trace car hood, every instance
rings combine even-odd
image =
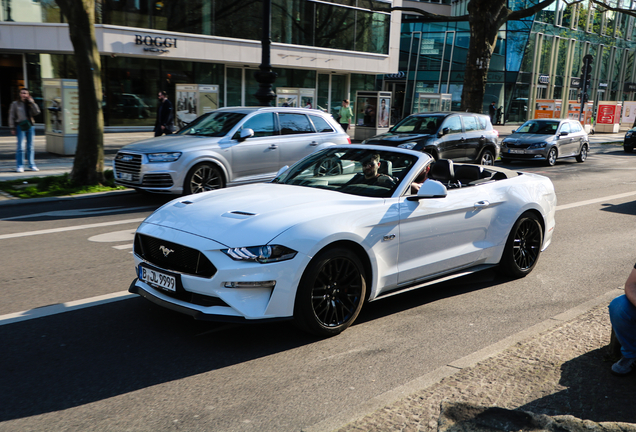
[[[180,151],[184,149],[198,146],[204,144],[213,144],[219,141],[222,137],[208,137],[179,135],[166,135],[168,136],[157,137],[135,142],[122,147],[121,151],[129,151],[142,153],[157,152],[167,152]]]
[[[398,133],[394,133],[391,132],[383,134],[365,140],[365,144],[388,145],[396,146],[403,143],[413,141],[418,141],[429,138],[435,136],[432,134],[420,134]]]
[[[309,223],[313,220],[333,215],[340,216],[350,211],[363,209],[367,211],[370,207],[384,205],[384,199],[355,196],[332,191],[305,187],[267,183],[241,186],[183,197],[169,202],[146,219],[144,223],[158,225],[175,229],[210,239],[229,247],[257,246],[266,244],[282,232],[299,223]]]
[[[502,140],[506,143],[527,143],[529,144],[543,142],[548,140],[554,138],[555,135],[540,134],[530,134],[524,133],[520,134],[514,133]]]

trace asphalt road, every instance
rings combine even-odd
[[[618,146],[593,146],[589,160],[580,165],[573,160],[559,161],[555,167],[515,163],[510,167],[545,174],[554,181],[558,198],[557,224],[552,245],[541,257],[537,268],[523,280],[508,280],[489,271],[366,305],[355,325],[333,339],[316,339],[298,331],[289,323],[230,325],[197,322],[125,293],[134,276],[131,236],[140,221],[168,198],[131,194],[72,201],[0,207],[0,282],[2,289],[0,308],[0,431],[33,430],[109,431],[114,430],[157,431],[171,430],[264,431],[322,430],[332,418],[345,412],[356,414],[372,398],[405,385],[427,373],[622,285],[635,260],[636,154],[624,154]]]

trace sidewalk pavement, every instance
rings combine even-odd
[[[384,431],[438,431],[438,422],[448,425],[448,419],[440,421],[440,407],[442,403],[462,402],[478,406],[494,406],[556,416],[561,431],[636,431],[636,373],[626,377],[616,377],[610,374],[611,362],[604,359],[605,348],[610,338],[610,329],[607,307],[611,299],[621,294],[621,290],[614,289],[602,296],[425,375],[390,392],[377,396],[361,407],[347,408],[305,431],[339,430],[339,432]],[[37,164],[41,172],[14,173],[15,136],[0,136],[0,180],[62,174],[72,168],[73,158],[53,155],[46,152],[44,136],[38,135],[35,140]],[[151,133],[108,133],[104,135],[105,165],[110,167],[117,150],[127,143],[151,137]],[[589,135],[592,147],[609,142],[622,143],[624,133]],[[455,429],[444,427],[444,431],[484,431],[507,430],[499,421],[501,428],[487,428],[482,424],[478,428],[473,424],[455,424]],[[501,138],[511,133],[515,126],[496,126]],[[573,418],[568,416],[589,420],[577,426]],[[514,430],[540,430],[535,428],[525,429],[517,424]]]

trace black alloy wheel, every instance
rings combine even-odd
[[[297,325],[303,330],[319,336],[333,336],[339,334],[351,325],[359,314],[366,296],[366,283],[363,265],[355,253],[348,249],[340,248],[334,248],[323,251],[312,260],[303,275],[296,294],[294,317]]]
[[[211,163],[201,163],[192,168],[186,177],[184,185],[184,194],[194,194],[222,188],[224,187],[223,177],[218,167]]]
[[[543,231],[537,215],[531,212],[526,212],[515,222],[507,240],[501,261],[498,269],[503,273],[516,278],[524,277],[532,271],[538,261],[543,241]]]

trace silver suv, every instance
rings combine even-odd
[[[113,164],[116,183],[136,189],[161,193],[190,194],[241,184],[271,180],[281,167],[292,164],[307,155],[328,146],[342,144],[350,144],[351,140],[332,116],[317,110],[297,108],[269,107],[253,108],[236,107],[221,109],[202,115],[174,134],[141,141],[124,146],[117,154]]]

